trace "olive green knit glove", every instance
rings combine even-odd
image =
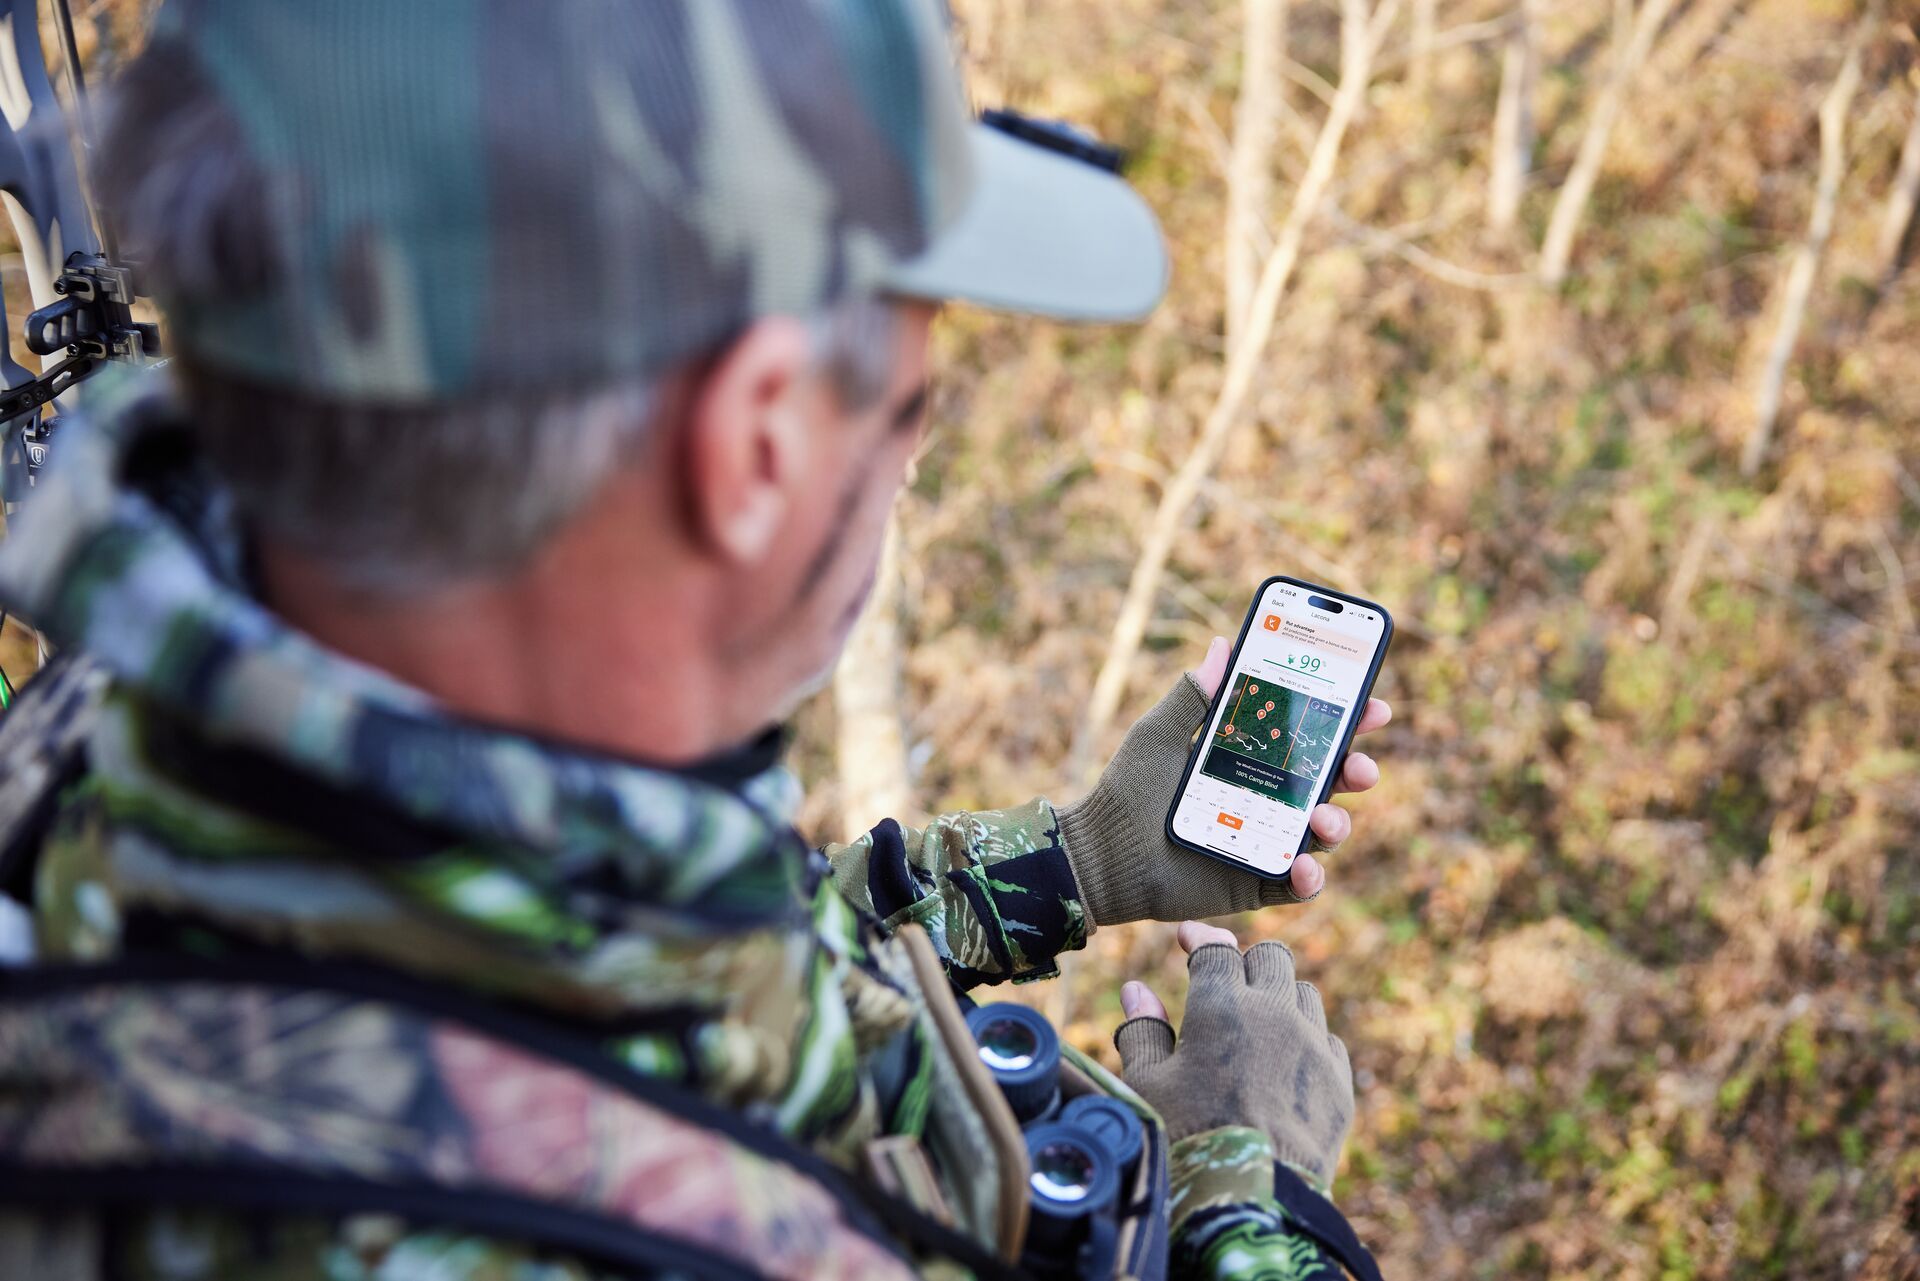
[[[1124,1022],[1114,1035],[1125,1081],[1161,1114],[1172,1142],[1227,1126],[1247,1126],[1267,1133],[1278,1158],[1329,1186],[1353,1115],[1354,1100],[1349,1059],[1344,1043],[1329,1033],[1320,997],[1313,985],[1296,981],[1293,955],[1279,942],[1262,942],[1242,953],[1231,944],[1215,943],[1197,948],[1188,959],[1190,985],[1180,1037],[1165,1019],[1143,1016]]]
[[[1119,750],[1088,796],[1057,811],[1061,842],[1079,888],[1082,905],[1095,925],[1112,925],[1147,919],[1173,922],[1223,915],[1264,906],[1302,902],[1289,881],[1268,880],[1170,843],[1165,836],[1166,821],[1188,758],[1192,737],[1205,718],[1210,702],[1190,676],[1183,675],[1171,691],[1126,733]]]

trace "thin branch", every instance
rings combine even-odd
[[[1719,538],[1719,520],[1716,514],[1709,512],[1697,521],[1681,551],[1664,597],[1659,621],[1661,634],[1670,637],[1677,635],[1691,617],[1689,603],[1710,551]]]
[[[1516,20],[1517,10],[1497,18],[1461,24],[1433,33],[1426,49],[1427,56],[1456,47],[1499,39],[1506,34]],[[1376,75],[1410,65],[1413,72],[1412,78],[1417,85],[1422,54],[1419,44],[1419,12],[1416,4],[1415,17],[1415,42],[1382,54],[1375,67]]]
[[[1490,292],[1529,287],[1534,279],[1529,273],[1487,273],[1461,267],[1437,256],[1397,234],[1358,222],[1330,203],[1324,209],[1330,220],[1344,232],[1377,252],[1391,254],[1445,283],[1468,289]]]
[[[1677,20],[1668,41],[1664,43],[1654,60],[1653,72],[1662,79],[1674,78],[1686,72],[1715,41],[1745,0],[1704,0]]]
[[[1615,128],[1657,34],[1673,6],[1675,0],[1645,0],[1630,32],[1623,38],[1610,75],[1597,100],[1572,167],[1556,201],[1542,249],[1539,271],[1542,282],[1555,289],[1564,282],[1574,242]]]
[[[1086,779],[1093,748],[1111,722],[1126,691],[1132,665],[1150,623],[1164,569],[1202,485],[1208,477],[1244,407],[1276,323],[1278,310],[1298,261],[1305,234],[1331,183],[1347,130],[1363,105],[1373,57],[1400,0],[1383,0],[1370,22],[1365,0],[1342,0],[1342,73],[1338,95],[1321,128],[1310,161],[1275,244],[1260,273],[1245,330],[1229,348],[1223,380],[1194,445],[1162,495],[1138,557],[1099,672],[1074,739],[1068,770],[1075,783]]]
[[[1889,456],[1889,461],[1894,472],[1896,483],[1908,503],[1912,505],[1916,510],[1920,510],[1920,478],[1916,478],[1896,457]]]
[[[1220,628],[1188,618],[1161,618],[1153,621],[1148,630],[1148,636],[1157,641],[1173,641],[1191,649],[1202,649],[1209,644],[1214,636],[1221,634]]]
[[[1920,649],[1920,639],[1862,617],[1782,574],[1756,562],[1730,540],[1722,538],[1717,546],[1733,575],[1739,580],[1753,584],[1794,605],[1829,628],[1877,633],[1889,637],[1906,648]]]
[[[1139,476],[1157,489],[1163,489],[1167,483],[1168,473],[1166,467],[1157,461],[1135,450],[1106,451],[1095,461],[1096,468],[1104,469],[1108,467]]]
[[[1176,101],[1192,122],[1204,148],[1223,179],[1232,172],[1231,145],[1225,133],[1213,118],[1201,93],[1190,85],[1181,85],[1175,88]]]
[[[849,834],[863,830],[885,817],[905,817],[913,800],[902,707],[903,654],[899,630],[902,549],[896,520],[889,521],[873,591],[851,635],[833,678],[837,728],[837,767],[842,828]]]
[[[1784,284],[1778,324],[1756,391],[1755,414],[1739,462],[1743,476],[1755,475],[1766,458],[1780,411],[1787,369],[1801,330],[1822,257],[1831,235],[1845,163],[1845,129],[1852,102],[1861,82],[1861,56],[1867,35],[1878,22],[1878,4],[1873,4],[1855,29],[1839,74],[1819,107],[1820,155],[1816,190],[1807,233],[1794,253]]]
[[[1209,641],[1213,634],[1228,634],[1239,618],[1216,603],[1191,583],[1175,577],[1170,585],[1171,594],[1202,624],[1210,630]]]
[[[1891,285],[1900,268],[1902,252],[1913,221],[1916,205],[1920,200],[1920,98],[1916,98],[1913,121],[1906,136],[1896,174],[1890,188],[1877,246],[1875,279],[1878,289],[1883,292]]]
[[[1217,505],[1253,522],[1262,537],[1287,547],[1289,556],[1307,572],[1330,582],[1354,582],[1362,575],[1355,567],[1318,550],[1313,543],[1311,512],[1283,503],[1278,514],[1264,505],[1229,504],[1221,501]],[[1435,635],[1420,618],[1408,612],[1396,616],[1396,634],[1416,638],[1424,643],[1432,643]]]
[[[1909,596],[1909,589],[1905,569],[1896,550],[1883,525],[1876,523],[1871,529],[1871,540],[1886,577],[1886,589],[1891,611],[1901,630],[1908,636],[1914,635],[1917,629],[1915,614]]]
[[[1331,109],[1338,96],[1338,90],[1309,66],[1290,57],[1280,60],[1281,73],[1291,82],[1304,89],[1321,102],[1323,106]]]
[[[1279,118],[1295,147],[1302,157],[1310,157],[1317,135],[1315,127],[1282,96],[1278,101]],[[1303,173],[1299,166],[1286,152],[1277,152],[1276,158],[1283,173],[1296,185]]]

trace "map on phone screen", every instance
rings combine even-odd
[[[1257,671],[1236,673],[1228,693],[1228,707],[1201,762],[1201,772],[1218,779],[1238,784],[1299,810],[1311,807],[1322,769],[1337,747],[1346,707],[1281,685],[1273,678],[1262,679]]]

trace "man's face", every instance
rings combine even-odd
[[[741,574],[738,606],[728,631],[728,649],[769,722],[786,716],[828,677],[875,583],[888,519],[923,434],[928,394],[930,328],[935,308],[924,304],[898,303],[892,375],[884,395],[867,407],[850,411],[822,376],[807,378],[792,400],[806,444],[784,520],[768,556]]]

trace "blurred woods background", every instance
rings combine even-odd
[[[1397,719],[1368,746],[1385,768],[1318,902],[1231,922],[1295,948],[1353,1054],[1359,1111],[1335,1195],[1393,1276],[1920,1277],[1920,461],[1920,272],[1911,225],[1920,184],[1920,11],[1890,0],[955,0],[976,100],[1079,121],[1133,152],[1132,176],[1164,219],[1176,267],[1170,300],[1141,330],[1070,330],[958,311],[942,322],[936,428],[902,508],[880,591],[831,692],[803,714],[796,754],[816,838],[846,837],[878,819],[1077,795],[1136,716],[1239,619],[1258,580],[1285,571],[1381,599],[1401,624],[1380,688]],[[1110,1059],[1120,981],[1142,976],[1177,1005],[1185,984],[1168,926],[1102,929],[1056,982],[1019,989],[1083,1048]],[[83,48],[129,48],[144,4],[96,3],[82,13]],[[0,645],[9,672],[27,659],[17,625]],[[16,318],[25,297],[16,257],[6,282]]]
[[[1381,599],[1401,622],[1381,687],[1397,718],[1369,747],[1385,770],[1316,903],[1230,922],[1294,947],[1354,1055],[1359,1109],[1336,1197],[1394,1276],[1920,1276],[1920,462],[1920,269],[1910,228],[1920,176],[1920,8],[1823,0],[958,0],[975,99],[1078,121],[1132,150],[1132,176],[1164,219],[1176,265],[1170,300],[1142,330],[1069,331],[957,311],[944,320],[935,434],[899,515],[897,557],[834,692],[805,717],[798,764],[812,788],[811,832],[838,839],[879,818],[1078,794],[1125,729],[1218,634],[1233,635],[1258,580],[1285,571]],[[1059,981],[1019,989],[1085,1049],[1109,1057],[1120,981],[1141,976],[1172,999],[1185,989],[1169,926],[1102,929]]]

